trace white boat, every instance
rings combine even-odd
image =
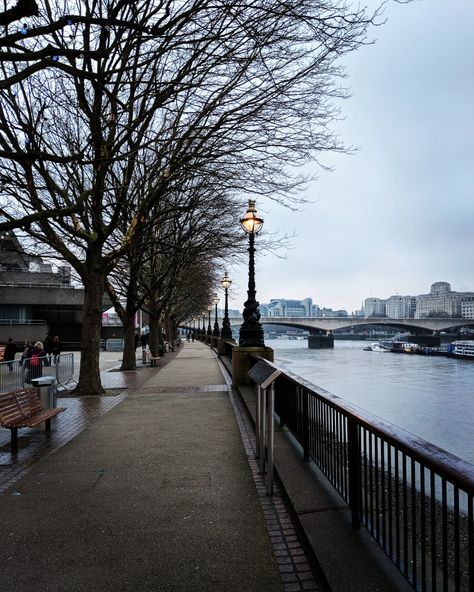
[[[420,346],[418,345],[419,344],[406,342],[407,343],[403,343],[403,349],[405,353],[415,353],[420,350]]]
[[[474,341],[455,341],[451,344],[454,346],[453,355],[454,357],[466,359],[470,359],[474,360]]]
[[[371,351],[380,352],[391,352],[391,345],[389,342],[385,342],[379,341],[381,342],[375,342],[371,344]]]

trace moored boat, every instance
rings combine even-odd
[[[391,350],[391,342],[387,341],[379,341],[371,344],[371,351],[380,352],[390,352]]]
[[[452,343],[453,349],[452,354],[454,358],[469,359],[474,360],[474,341],[470,341],[466,340],[467,341],[455,341]]]

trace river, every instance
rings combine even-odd
[[[266,341],[266,345],[273,348],[276,364],[350,402],[474,464],[474,442],[473,431],[474,409],[474,361],[438,357],[363,351],[368,342],[358,341],[335,341],[334,349],[308,349],[307,340],[274,339]]]

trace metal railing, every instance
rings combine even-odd
[[[42,359],[42,363],[41,372],[43,376],[55,376],[58,387],[69,388],[75,383],[74,376],[74,353],[64,353],[56,357],[52,356],[48,356]],[[14,360],[10,362],[0,362],[0,394],[21,388],[30,383],[30,377],[27,361]]]
[[[281,423],[290,430],[303,449],[304,459],[312,459],[351,508],[353,526],[363,525],[398,568],[413,588],[425,592],[473,592],[474,585],[474,466],[401,429],[362,410],[288,372],[282,372],[275,381],[275,411]],[[272,368],[277,367],[258,357]]]

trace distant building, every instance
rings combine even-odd
[[[317,315],[321,317],[332,318],[339,318],[344,317],[344,318],[349,316],[346,310],[332,310],[334,309],[323,307],[325,308],[319,309],[319,315]]]
[[[451,285],[447,282],[437,282],[431,285],[430,293],[417,296],[415,318],[423,318],[439,316],[462,318],[462,303],[467,301],[474,296],[473,292],[456,292],[451,290]]]
[[[392,295],[386,301],[386,315],[388,318],[397,319],[414,318],[415,314],[417,300],[415,296],[410,296]]]
[[[364,318],[375,317],[386,317],[386,300],[378,298],[371,297],[364,300]]]
[[[466,296],[461,302],[461,317],[463,318],[470,319],[474,319],[474,296]]]
[[[313,304],[311,298],[306,298],[302,300],[275,299],[271,299],[269,304],[260,305],[260,311],[262,316],[289,317],[309,317],[313,316]]]
[[[334,310],[330,308],[321,308],[313,302],[311,298],[306,298],[302,300],[271,299],[270,303],[260,304],[260,312],[262,316],[275,317],[298,317],[302,318],[315,317],[345,317],[349,316],[346,310]]]

